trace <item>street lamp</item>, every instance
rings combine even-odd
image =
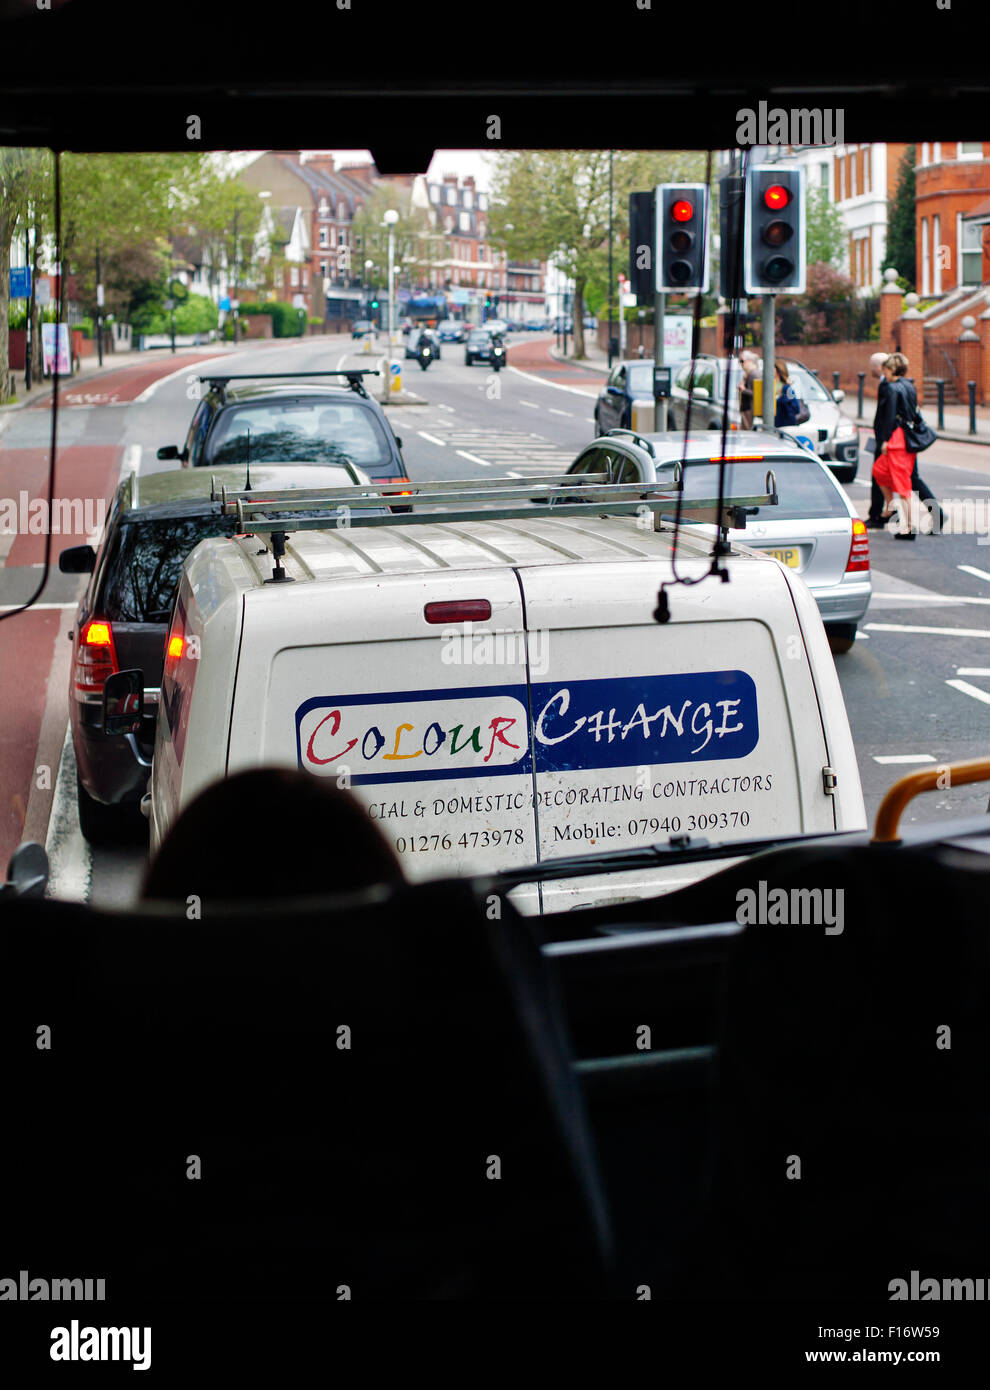
[[[364,261],[364,269],[365,273],[364,280],[366,295],[366,311],[369,319],[374,323],[374,316],[371,310],[371,299],[367,292],[368,290],[368,282],[371,277],[371,273],[373,269],[373,261],[369,259]]]
[[[399,219],[399,213],[392,208],[384,212],[383,225],[388,227],[389,238],[388,243],[388,293],[387,297],[388,309],[388,341],[390,350],[393,344],[393,313],[394,291],[393,287],[394,265],[394,227]]]

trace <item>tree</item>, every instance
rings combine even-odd
[[[526,151],[497,155],[491,167],[490,235],[512,260],[550,260],[574,285],[573,323],[576,358],[585,356],[583,321],[586,296],[607,315],[611,296],[612,319],[619,320],[615,284],[608,286],[609,194],[609,151]],[[625,271],[628,264],[628,193],[649,188],[663,182],[698,181],[704,177],[705,157],[692,152],[612,152],[612,189],[613,277]]]
[[[433,259],[425,247],[437,244],[429,239],[430,225],[426,209],[412,207],[411,189],[395,184],[380,184],[370,190],[366,201],[356,211],[352,222],[353,264],[348,260],[349,269],[332,269],[331,275],[344,273],[361,277],[364,282],[381,289],[387,297],[389,228],[382,225],[386,210],[398,211],[399,218],[393,227],[395,281],[397,286],[401,279],[415,279],[415,268],[423,258]],[[375,266],[369,277],[364,268],[364,260],[371,260]]]
[[[915,289],[916,266],[915,145],[911,145],[905,150],[900,163],[895,197],[888,201],[887,244],[886,253],[881,266],[881,273],[888,268],[894,268],[907,283],[911,292]]]
[[[10,251],[11,241],[18,226],[27,216],[36,153],[25,149],[0,147],[0,403],[4,403],[11,397],[12,387],[9,360],[9,343],[8,324]]]
[[[845,263],[847,234],[842,216],[830,197],[827,189],[819,186],[807,190],[807,222],[806,259],[809,266],[815,263],[825,263],[838,268]]]

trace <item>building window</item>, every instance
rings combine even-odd
[[[821,187],[828,193],[830,189],[830,166],[828,162],[824,162],[819,165],[819,182]]]
[[[858,152],[854,152],[849,158],[850,188],[849,198],[855,198],[857,195],[857,162],[859,157]]]
[[[456,203],[456,189],[452,186],[448,186],[446,190],[446,202],[448,206],[454,206]]]
[[[969,160],[983,158],[983,141],[976,142],[958,142],[957,147],[957,158],[961,160]]]
[[[470,219],[469,214],[465,211],[461,211],[458,216],[459,218],[459,229],[466,232],[470,230]]]
[[[308,288],[309,284],[309,270],[304,268],[303,272],[303,276],[302,280],[303,288]]]
[[[866,146],[863,151],[863,190],[865,194],[871,191],[871,176],[872,146]]]
[[[299,271],[297,266],[293,265],[290,271],[290,283],[291,287],[298,287],[299,281]]]
[[[329,207],[326,199],[322,198],[319,207],[319,217],[325,217],[329,216]]]
[[[487,199],[487,195],[483,193],[479,193],[478,200],[478,206],[481,211],[486,211],[488,206]]]
[[[837,174],[838,178],[837,201],[842,202],[845,198],[845,159],[840,157],[837,161]]]
[[[921,293],[923,297],[930,295],[931,291],[929,239],[929,226],[927,218],[923,218],[921,223],[922,237],[922,278]]]
[[[932,163],[940,163],[942,158],[941,149],[941,142],[933,142],[932,151]]]
[[[960,219],[960,285],[977,286],[982,283],[982,236],[985,224]]]
[[[328,261],[319,261],[319,272],[322,278],[326,279],[328,275]]]
[[[921,147],[921,154],[920,165],[924,166],[930,162],[929,157],[929,142],[924,142]]]
[[[933,293],[937,295],[942,293],[940,230],[940,215],[934,215],[932,221],[932,239],[934,250],[933,281]]]
[[[328,229],[322,226],[319,230],[319,238],[318,245],[323,248],[326,248],[333,243],[328,238],[329,236]]]

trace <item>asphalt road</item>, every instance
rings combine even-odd
[[[870,532],[874,598],[853,651],[836,659],[858,755],[868,817],[895,778],[918,767],[986,755],[990,736],[990,544],[990,447],[938,443],[922,460],[922,473],[950,515],[950,531],[902,545],[885,532]],[[563,470],[593,435],[592,413],[599,378],[576,369],[539,378],[540,339],[523,338],[517,350],[510,338],[509,368],[496,375],[484,364],[466,368],[461,344],[443,344],[441,360],[423,374],[415,361],[404,362],[403,385],[420,403],[387,407],[414,480],[530,475]],[[123,468],[135,466],[144,474],[175,466],[154,457],[159,444],[182,444],[193,407],[191,380],[197,364],[176,372],[166,358],[151,374],[160,380],[139,392],[114,389],[117,373],[83,387],[59,414],[60,458],[105,497]],[[138,883],[144,859],[140,846],[90,854],[75,826],[72,754],[63,759],[51,820],[55,891],[105,904],[128,902]],[[274,371],[334,369],[359,346],[344,338],[250,347],[223,360],[232,370]],[[10,495],[28,463],[33,471],[43,466],[51,428],[50,409],[32,407],[10,416],[0,437],[0,493]],[[55,619],[71,626],[71,612],[65,607],[0,624],[0,644],[20,624],[16,645],[22,667],[41,666],[59,656]],[[933,792],[913,802],[905,817],[909,823],[984,812],[989,790],[986,785]],[[39,554],[0,568],[0,605],[19,602],[35,579]],[[41,597],[42,603],[72,604],[82,581],[55,574]],[[21,726],[0,757],[33,761]],[[44,689],[49,724],[58,733],[59,691]],[[862,516],[870,500],[868,481],[847,488]],[[12,702],[9,678],[0,696]],[[513,357],[527,361],[524,371],[512,366]],[[860,475],[868,478],[868,459],[864,456]]]

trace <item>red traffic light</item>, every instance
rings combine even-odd
[[[775,211],[785,208],[791,202],[791,192],[785,186],[778,184],[772,184],[764,191],[763,200],[766,207]]]
[[[675,221],[684,222],[694,219],[694,204],[685,199],[678,199],[670,206],[670,215]]]

